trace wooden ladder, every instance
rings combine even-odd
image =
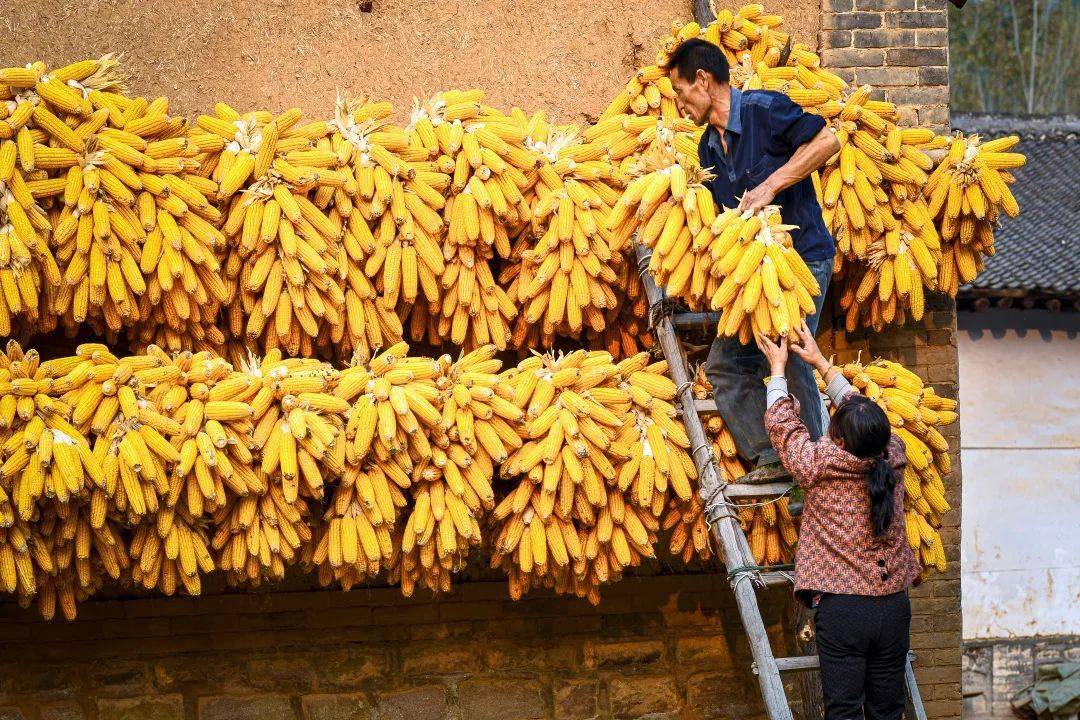
[[[687,327],[709,325],[715,328],[719,313],[656,313],[665,299],[663,291],[656,285],[649,271],[650,252],[635,241],[635,251],[639,271],[650,308],[650,322],[677,388],[676,402],[680,406],[700,484],[700,495],[705,505],[705,515],[719,545],[721,560],[731,573],[730,580],[743,626],[747,634],[753,658],[751,671],[757,676],[768,716],[772,720],[792,720],[793,716],[780,673],[818,670],[818,656],[812,655],[776,658],[773,653],[758,604],[757,589],[791,582],[791,575],[780,572],[759,571],[732,501],[739,498],[779,496],[788,493],[794,486],[791,481],[760,484],[727,484],[721,477],[701,418],[702,414],[715,414],[717,409],[713,399],[697,400],[692,393],[693,380],[677,330]],[[908,699],[906,717],[910,720],[927,720],[912,668],[913,653],[909,653],[905,673]]]

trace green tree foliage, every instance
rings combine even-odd
[[[1080,0],[970,0],[963,9],[949,8],[950,42],[950,79],[952,108],[954,112],[1029,113],[1040,114],[1076,114],[1080,108],[1080,72],[1075,71],[1080,61]]]

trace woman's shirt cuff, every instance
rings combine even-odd
[[[767,391],[766,400],[767,409],[772,407],[778,401],[788,396],[788,386],[786,378],[782,376],[773,376],[769,378],[766,388]]]

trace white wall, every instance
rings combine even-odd
[[[963,469],[962,577],[963,637],[967,640],[1016,636],[1080,634],[1080,333],[1080,315],[1051,317],[1042,330],[1015,330],[1015,325],[1036,323],[1044,314],[1033,310],[963,317],[959,334],[961,445]]]

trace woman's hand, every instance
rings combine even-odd
[[[796,330],[800,344],[791,346],[791,352],[824,375],[831,364],[823,355],[814,337],[804,321]]]
[[[769,362],[770,368],[770,374],[773,376],[784,376],[785,370],[788,357],[788,340],[786,336],[782,337],[779,343],[774,342],[762,334],[756,335],[756,342],[758,347]]]

